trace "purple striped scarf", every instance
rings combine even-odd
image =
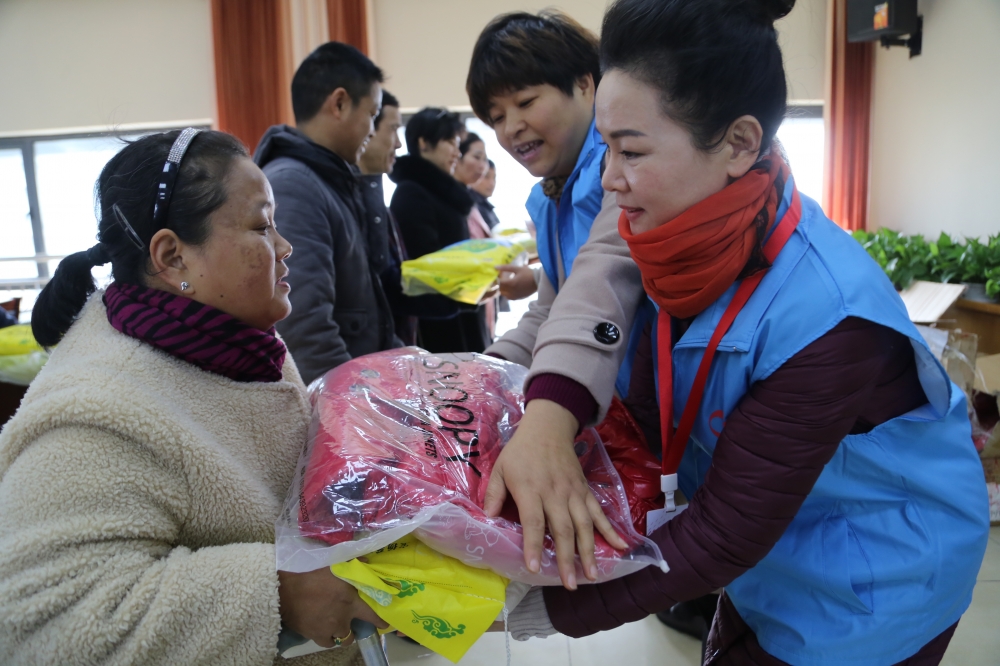
[[[282,378],[282,368],[287,350],[273,328],[266,332],[256,329],[213,307],[159,290],[134,285],[112,282],[103,296],[109,323],[117,330],[208,371],[242,382],[276,382]]]

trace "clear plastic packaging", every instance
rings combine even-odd
[[[0,328],[0,382],[23,386],[28,386],[48,360],[48,353],[35,341],[29,324],[21,324]]]
[[[22,386],[28,386],[34,379],[48,360],[48,353],[44,351],[35,351],[30,353],[17,355],[0,355],[0,382]]]
[[[515,504],[509,499],[499,517],[489,519],[481,509],[491,470],[501,450],[513,435],[523,410],[522,386],[527,370],[519,365],[482,355],[433,355],[415,347],[359,357],[329,372],[310,387],[314,415],[310,436],[276,529],[277,568],[299,573],[350,560],[386,546],[411,532],[434,549],[470,565],[490,569],[511,580],[536,585],[560,585],[552,539],[547,535],[539,574],[532,574],[523,564],[522,535]],[[657,546],[634,529],[625,487],[595,430],[587,428],[576,441],[576,450],[591,488],[615,528],[631,546],[627,552],[616,551],[595,533],[599,580],[610,580],[652,565],[665,566]],[[578,561],[578,580],[585,580]]]

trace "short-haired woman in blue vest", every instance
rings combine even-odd
[[[642,272],[645,290],[658,309],[648,376],[660,408],[665,491],[679,486],[690,502],[652,533],[671,569],[666,575],[654,566],[610,583],[532,592],[510,618],[515,637],[561,632],[576,637],[612,628],[723,588],[704,657],[707,664],[910,665],[938,664],[971,597],[988,538],[988,510],[982,470],[972,443],[966,402],[909,320],[902,302],[885,275],[854,240],[831,222],[815,202],[800,194],[774,135],[786,112],[786,83],[773,22],[789,12],[795,0],[618,0],[606,13],[601,42],[603,79],[596,96],[597,127],[610,147],[603,182],[623,210],[619,228]],[[635,367],[631,392],[644,374]]]

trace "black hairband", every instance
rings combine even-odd
[[[162,227],[167,214],[168,208],[179,171],[180,163],[192,140],[201,130],[189,127],[182,131],[173,144],[166,160],[157,189],[153,214],[154,228]]]

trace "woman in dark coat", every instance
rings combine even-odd
[[[398,185],[390,204],[390,209],[399,226],[410,258],[416,258],[469,238],[468,217],[474,204],[467,187],[452,176],[460,157],[459,146],[462,124],[457,114],[438,108],[425,108],[413,116],[406,125],[405,136],[409,154],[398,158],[390,178]],[[490,342],[482,306],[461,312],[453,319],[420,319],[418,344],[431,352],[482,352]]]

